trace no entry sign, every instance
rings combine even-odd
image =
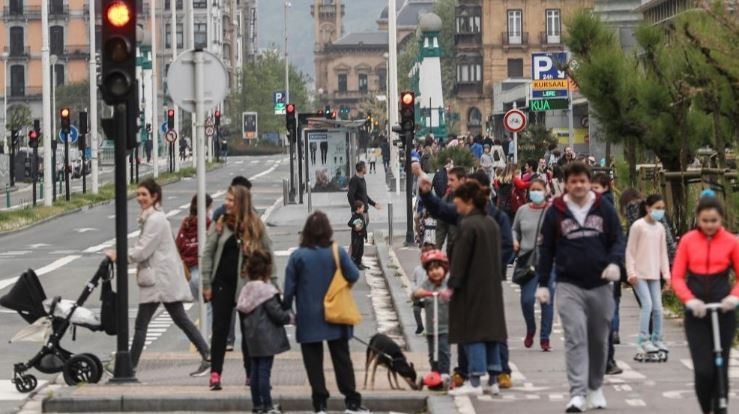
[[[525,113],[520,110],[516,109],[510,109],[504,116],[504,126],[506,130],[512,133],[516,133],[521,131],[526,128],[527,119]]]

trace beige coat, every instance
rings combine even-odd
[[[129,249],[128,257],[129,263],[137,263],[137,272],[136,276],[139,287],[139,303],[161,303],[188,302],[193,300],[192,295],[186,280],[183,265],[176,247],[170,224],[164,212],[152,207],[142,212],[139,218],[140,234],[134,246]]]

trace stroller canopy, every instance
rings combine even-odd
[[[29,269],[20,276],[18,280],[8,293],[0,298],[0,305],[6,308],[17,311],[28,323],[32,323],[42,317],[47,315],[43,305],[46,296],[38,277],[33,270]]]

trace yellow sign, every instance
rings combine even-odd
[[[565,90],[569,88],[569,84],[568,80],[564,79],[565,80],[534,80],[532,83],[532,88],[536,90],[540,90],[545,89],[549,90],[554,89],[565,89]]]
[[[574,128],[574,144],[589,144],[589,130],[586,128]],[[569,143],[569,128],[553,128],[552,131],[553,135],[558,138],[560,144],[565,145]]]

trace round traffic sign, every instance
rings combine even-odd
[[[176,141],[178,137],[177,132],[174,130],[169,130],[165,135],[165,139],[169,142],[171,143]]]
[[[166,134],[168,130],[168,123],[169,122],[165,121],[161,124],[160,129],[160,130],[162,134]]]
[[[213,126],[208,125],[205,129],[205,134],[210,137],[214,135],[215,134],[215,130]]]
[[[79,132],[76,126],[72,125],[70,127],[69,137],[70,141],[71,144],[75,144],[78,140]],[[65,135],[60,129],[58,136],[61,143],[65,143]]]
[[[519,132],[526,128],[527,120],[525,113],[520,110],[516,109],[510,109],[504,116],[504,126],[506,130],[510,132],[515,133]]]

